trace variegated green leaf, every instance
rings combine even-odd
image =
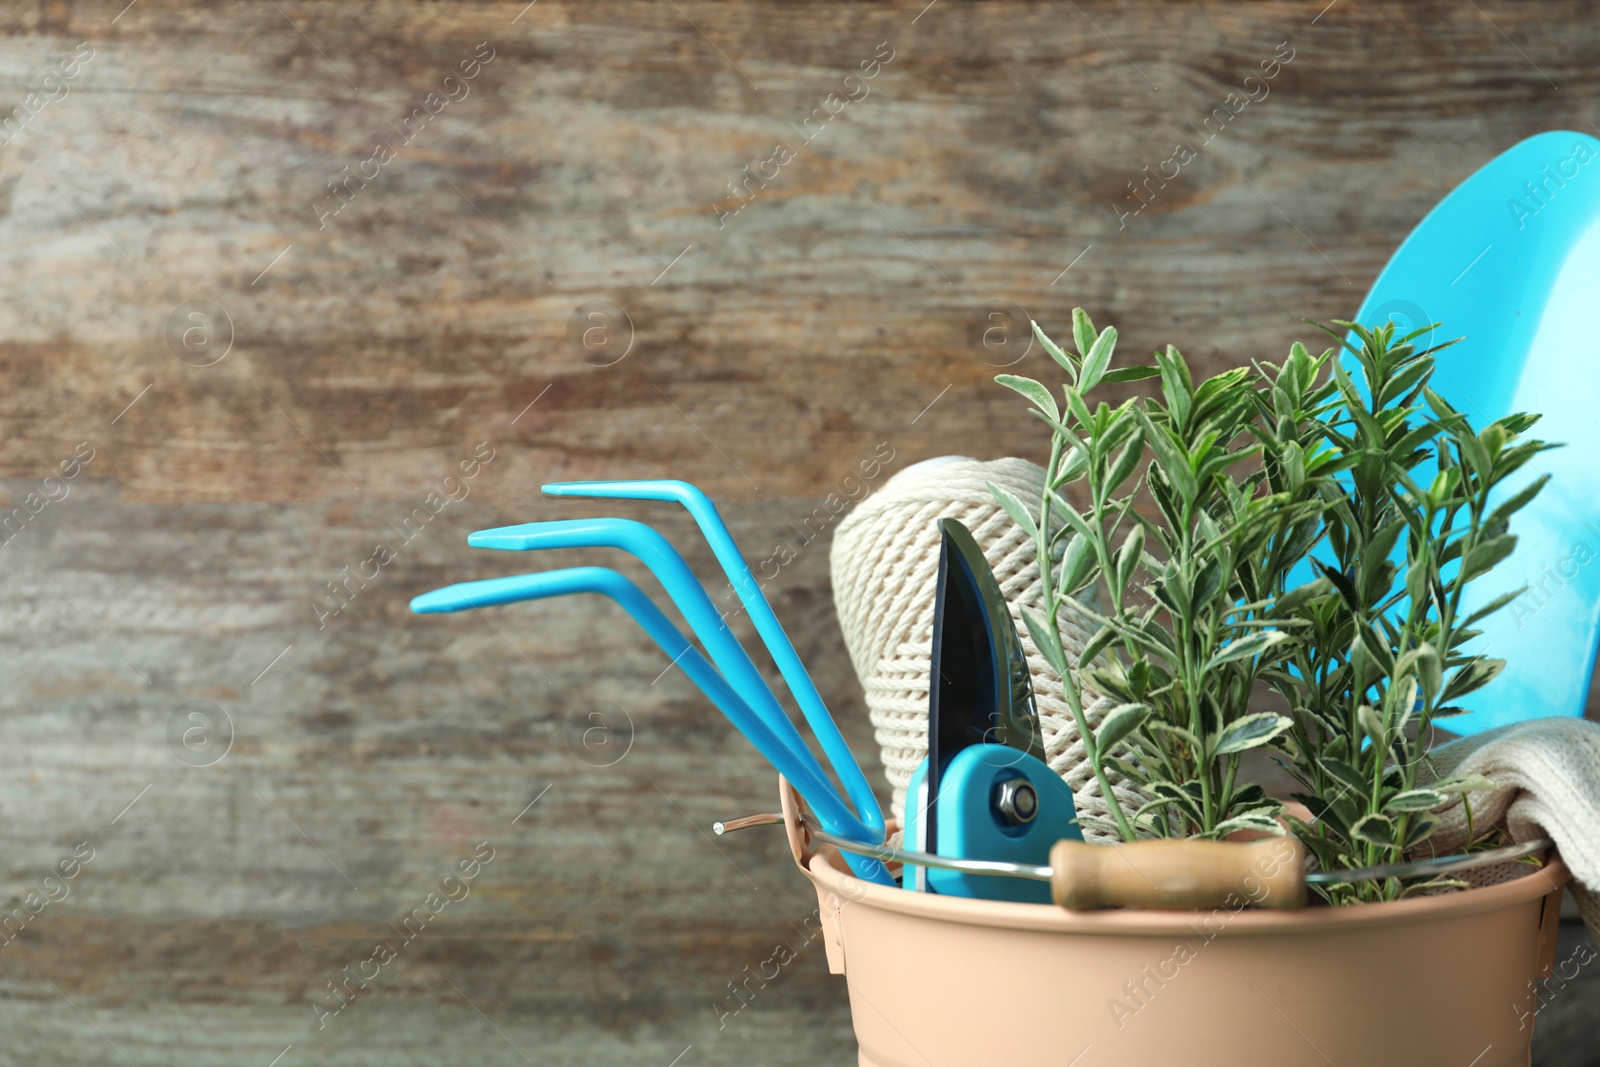
[[[1106,482],[1107,491],[1117,491],[1136,470],[1144,455],[1145,445],[1143,429],[1136,432],[1112,463]]]
[[[1240,752],[1268,743],[1292,727],[1294,723],[1288,716],[1272,713],[1256,713],[1242,717],[1221,730],[1211,750],[1215,755],[1225,755]]]
[[[1116,639],[1118,635],[1114,627],[1107,625],[1097,630],[1085,644],[1080,655],[1080,661],[1086,664],[1094,662]]]
[[[1086,356],[1092,347],[1096,338],[1097,333],[1091,320],[1083,308],[1074,308],[1072,315],[1072,320],[1075,343],[1080,356]]]
[[[988,480],[986,485],[991,494],[1011,519],[1033,539],[1038,537],[1038,528],[1031,509],[1008,490]]]
[[[1052,339],[1047,336],[1037,322],[1030,320],[1031,326],[1035,337],[1051,358],[1067,372],[1071,380],[1076,381],[1078,373],[1076,364]]]
[[[1059,569],[1059,589],[1063,594],[1070,595],[1077,593],[1092,574],[1097,561],[1090,540],[1081,535],[1074,534],[1068,544]]]
[[[1387,800],[1384,805],[1384,810],[1389,813],[1404,812],[1421,812],[1430,811],[1446,803],[1449,799],[1444,793],[1434,789],[1420,788],[1405,791],[1397,794]]]
[[[1060,410],[1050,390],[1037,381],[1023,376],[1008,374],[997,375],[995,381],[1027,398],[1055,422],[1060,422]]]
[[[1396,843],[1394,823],[1386,816],[1372,813],[1357,821],[1351,828],[1352,836],[1366,843],[1386,848],[1393,847]]]
[[[1450,776],[1432,783],[1427,787],[1439,793],[1452,794],[1460,794],[1470,792],[1487,792],[1498,788],[1494,781],[1482,775],[1476,774]]]
[[[1135,524],[1114,557],[1116,587],[1124,590],[1128,589],[1138,566],[1142,562],[1145,539],[1145,532],[1142,525]]]
[[[1207,674],[1218,667],[1227,663],[1251,658],[1264,653],[1284,641],[1289,639],[1290,635],[1281,631],[1259,631],[1233,641],[1212,656],[1203,669]]]
[[[1357,717],[1363,729],[1374,745],[1383,748],[1387,746],[1388,740],[1387,732],[1376,710],[1369,705],[1362,704],[1358,709]]]
[[[1268,815],[1246,814],[1232,817],[1220,823],[1212,833],[1215,838],[1223,838],[1232,833],[1240,831],[1254,831],[1276,836],[1286,836],[1286,831],[1276,819]]]
[[[1059,637],[1031,607],[1023,606],[1021,613],[1026,627],[1035,646],[1060,677],[1066,677],[1067,667]]]
[[[1079,387],[1085,394],[1099,384],[1109,366],[1118,335],[1115,327],[1108,327],[1101,331],[1085,356],[1080,375]]]
[[[1150,715],[1152,709],[1145,703],[1125,703],[1108,710],[1095,733],[1096,745],[1102,753],[1108,751],[1139,727]]]

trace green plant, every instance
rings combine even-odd
[[[1454,779],[1417,789],[1415,770],[1429,724],[1498,670],[1494,662],[1462,650],[1475,622],[1508,601],[1512,593],[1463,620],[1459,611],[1463,587],[1506,557],[1514,543],[1505,521],[1538,492],[1539,481],[1491,511],[1487,495],[1546,444],[1514,441],[1535,419],[1511,415],[1474,434],[1467,420],[1427,388],[1434,359],[1388,328],[1355,331],[1362,386],[1350,378],[1330,349],[1316,356],[1297,343],[1282,364],[1235,368],[1197,384],[1174,346],[1155,354],[1155,365],[1110,369],[1117,331],[1097,331],[1081,308],[1073,315],[1074,356],[1034,328],[1042,347],[1067,374],[1060,401],[1037,381],[1008,374],[996,379],[1029,399],[1053,433],[1044,491],[1035,506],[991,485],[999,504],[1033,539],[1042,570],[1044,613],[1024,613],[1031,637],[1058,672],[1117,832],[1127,841],[1142,836],[1222,837],[1242,829],[1281,834],[1283,805],[1239,777],[1242,752],[1263,745],[1278,750],[1308,791],[1298,797],[1317,818],[1291,825],[1325,866],[1355,866],[1397,859],[1438,825],[1429,811],[1482,782]],[[1106,383],[1158,377],[1161,396],[1091,404],[1089,394]],[[1383,883],[1331,887],[1331,901],[1397,896],[1417,886]],[[1074,613],[1094,634],[1071,660],[1058,623],[1061,612]],[[1135,811],[1123,810],[1110,787],[1111,771],[1123,774],[1148,800]],[[1115,701],[1092,730],[1082,696],[1086,680]],[[1249,710],[1259,684],[1284,697],[1288,714]],[[1440,472],[1425,489],[1412,473],[1431,460]],[[1312,552],[1332,559],[1307,570]],[[1389,558],[1403,546],[1403,567]]]
[[[1293,821],[1295,832],[1327,868],[1393,863],[1423,844],[1439,823],[1433,812],[1453,795],[1488,786],[1482,778],[1451,777],[1418,789],[1417,776],[1435,721],[1464,710],[1452,703],[1489,682],[1505,664],[1467,648],[1482,620],[1511,602],[1522,590],[1506,593],[1468,615],[1461,610],[1464,589],[1510,555],[1517,540],[1507,531],[1512,515],[1534,499],[1548,478],[1540,475],[1493,507],[1490,495],[1541,451],[1555,446],[1521,436],[1538,421],[1535,415],[1513,414],[1474,431],[1469,420],[1429,387],[1437,349],[1420,351],[1411,343],[1427,329],[1396,339],[1392,325],[1374,329],[1338,322],[1361,342],[1346,345],[1360,373],[1359,383],[1335,361],[1330,384],[1337,401],[1304,428],[1353,460],[1347,478],[1324,488],[1330,505],[1323,513],[1326,560],[1315,563],[1321,576],[1295,611],[1306,627],[1291,656],[1268,672],[1268,683],[1290,702],[1295,725],[1283,739],[1287,765],[1306,790],[1296,796],[1316,818]],[[1324,887],[1330,902],[1388,899],[1460,883],[1442,880],[1405,883],[1392,879]]]

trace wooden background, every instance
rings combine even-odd
[[[750,557],[799,548],[769,591],[863,762],[877,761],[828,598],[825,537],[803,547],[793,526],[885,441],[901,464],[940,453],[1039,455],[1041,434],[990,378],[1021,344],[975,343],[987,308],[1014,304],[1058,330],[1081,304],[1138,350],[1175,340],[1209,369],[1279,353],[1311,317],[1348,316],[1398,240],[1448,190],[1497,152],[1542,129],[1595,129],[1597,11],[1575,2],[1081,4],[453,3],[46,1],[0,11],[0,109],[30,112],[0,154],[0,475],[13,507],[53,494],[0,548],[0,891],[15,908],[80,841],[95,857],[0,953],[0,1064],[848,1064],[854,1057],[845,991],[813,944],[739,1015],[718,1019],[729,992],[815,905],[774,830],[711,841],[712,820],[773,807],[773,774],[611,606],[587,600],[418,619],[407,598],[443,583],[534,568],[465,547],[474,528],[598,510],[537,497],[540,481],[575,477],[684,476],[717,496]],[[316,1004],[482,840],[496,851],[473,885],[319,1030]],[[1124,228],[1113,206],[1285,41],[1294,53],[1269,86]],[[1540,1065],[1589,1064],[1600,983],[1587,970],[1541,1016]],[[394,127],[483,42],[494,58],[407,143]],[[809,145],[794,131],[883,41],[894,56]],[[206,767],[176,758],[193,711],[233,724],[227,756]],[[573,342],[575,308],[604,299],[627,313],[599,354]],[[380,139],[399,152],[331,218],[328,182],[361,167]],[[357,570],[382,541],[395,555],[332,616],[329,584]],[[743,205],[727,191],[782,141],[797,154]],[[483,441],[493,456],[436,516],[424,503]],[[94,55],[36,111],[44,75],[83,41]],[[658,522],[681,545],[693,540],[674,511],[602,507]],[[70,482],[41,483],[74,449],[94,456]],[[610,709],[609,747],[582,745],[594,708]],[[432,518],[409,541],[396,526],[419,507]]]

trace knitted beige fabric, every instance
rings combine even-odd
[[[1480,774],[1494,782],[1496,789],[1468,794],[1475,827],[1497,826],[1518,842],[1541,836],[1550,836],[1573,875],[1571,889],[1590,932],[1600,939],[1600,723],[1571,718],[1548,718],[1514,724],[1449,743],[1429,752],[1419,770],[1419,785],[1456,774]],[[1441,855],[1464,845],[1467,833],[1466,809],[1459,797],[1441,813],[1445,821],[1428,842]]]
[[[1030,669],[1048,763],[1072,788],[1079,816],[1110,816],[1062,691],[1061,680],[1036,649],[1020,616],[1023,605],[1042,611],[1041,585],[1031,540],[994,501],[985,484],[991,480],[1027,502],[1041,498],[1044,470],[1027,460],[1010,458],[986,462],[967,460],[906,468],[861,502],[839,525],[831,549],[832,582],[837,613],[866,701],[893,794],[892,812],[903,820],[905,789],[916,766],[926,757],[932,626],[940,543],[936,520],[951,516],[966,525],[984,551],[1017,624]],[[1069,648],[1081,648],[1089,636],[1063,613],[1060,623]],[[1137,809],[1143,799],[1117,775],[1111,785],[1127,810]],[[1110,703],[1086,691],[1091,728]],[[1085,826],[1085,840],[1112,841],[1116,836]]]

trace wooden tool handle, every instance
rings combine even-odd
[[[1052,898],[1056,904],[1069,909],[1121,906],[1156,908],[1242,908],[1249,905],[1287,909],[1304,907],[1306,896],[1304,846],[1294,837],[1268,837],[1244,844],[1195,840],[1155,840],[1113,845],[1090,845],[1068,839],[1058,842],[1050,853]]]

